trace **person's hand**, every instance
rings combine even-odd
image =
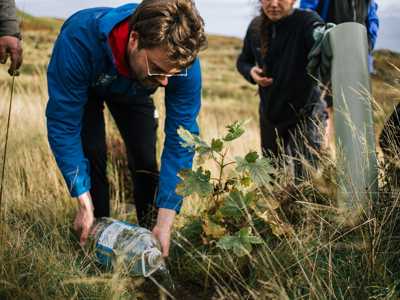
[[[158,212],[157,221],[156,225],[153,229],[153,235],[159,240],[162,249],[163,257],[167,257],[169,254],[171,232],[174,220],[176,214],[175,210],[160,208]]]
[[[15,74],[20,67],[22,63],[23,57],[23,52],[21,42],[19,38],[12,36],[0,36],[0,63],[5,64],[7,61],[8,56],[10,56],[11,60],[10,66],[8,71],[10,75]]]
[[[250,70],[250,74],[253,79],[256,83],[262,87],[266,87],[270,86],[273,82],[273,78],[267,77],[263,75],[263,71],[260,67],[256,66],[255,66]]]
[[[86,242],[90,232],[90,230],[94,222],[94,210],[90,194],[91,193],[87,192],[78,197],[79,208],[74,221],[74,229],[80,237],[80,246],[84,246]]]

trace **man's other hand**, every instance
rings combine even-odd
[[[87,192],[78,197],[79,208],[74,221],[74,229],[80,237],[80,246],[84,246],[87,240],[90,233],[91,228],[94,222],[94,210],[90,194],[91,193]]]
[[[5,64],[7,61],[8,56],[10,56],[11,60],[10,66],[8,71],[10,75],[15,74],[20,67],[22,63],[23,57],[23,52],[21,42],[19,38],[12,36],[0,36],[0,63]]]
[[[158,212],[157,222],[155,226],[152,231],[154,236],[158,239],[161,245],[163,256],[166,257],[169,255],[170,241],[172,228],[176,213],[175,210],[160,208]]]

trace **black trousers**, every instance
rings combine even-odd
[[[398,104],[393,112],[389,118],[386,122],[382,131],[380,135],[379,142],[385,157],[397,157],[400,152],[400,104]]]
[[[129,168],[132,175],[134,190],[133,195],[139,224],[146,227],[150,227],[154,216],[154,205],[156,192],[158,184],[158,169],[156,157],[156,142],[157,120],[154,116],[155,107],[151,97],[129,97],[124,95],[112,94],[104,99],[100,97],[94,92],[90,92],[83,116],[81,136],[84,154],[90,163],[91,191],[95,217],[106,217],[110,215],[110,205],[109,184],[106,173],[107,161],[106,135],[104,117],[104,103],[108,107],[119,130],[126,147]]]
[[[284,161],[288,162],[292,167],[292,172],[296,182],[306,179],[308,177],[303,165],[303,159],[309,162],[313,167],[317,167],[319,160],[319,151],[323,143],[323,131],[326,126],[327,116],[325,112],[326,104],[322,101],[318,101],[312,105],[311,111],[309,116],[304,116],[294,124],[289,126],[277,126],[269,121],[266,117],[260,104],[260,123],[261,145],[264,156],[271,158],[276,162],[280,162],[275,167],[280,167]],[[284,154],[286,157],[283,159]]]

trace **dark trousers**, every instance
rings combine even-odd
[[[106,173],[107,161],[107,154],[105,124],[103,111],[105,102],[116,123],[126,147],[129,168],[132,175],[134,190],[133,194],[137,213],[138,221],[141,226],[150,227],[153,217],[155,196],[158,184],[158,168],[156,158],[156,141],[157,121],[154,117],[155,108],[151,97],[130,97],[123,95],[112,94],[104,99],[91,92],[85,108],[82,124],[81,136],[84,154],[90,163],[91,191],[95,217],[105,217],[110,215],[110,205],[109,184]]]
[[[323,101],[318,101],[313,106],[309,116],[304,116],[293,125],[285,127],[280,127],[271,123],[262,112],[260,107],[260,123],[261,145],[264,156],[269,157],[281,162],[276,167],[280,167],[283,161],[288,161],[292,166],[292,171],[296,181],[305,179],[308,176],[303,165],[303,159],[316,168],[319,161],[319,154],[323,141],[323,130],[326,125],[326,121],[327,117],[325,111],[326,105]],[[284,160],[282,156],[286,156]]]
[[[400,104],[398,104],[393,112],[389,118],[386,122],[380,136],[379,141],[382,150],[386,157],[397,157],[400,152]]]
[[[385,173],[387,181],[391,187],[398,188],[400,185],[400,169],[398,166],[398,159],[400,155],[400,104],[398,104],[393,112],[389,118],[386,122],[382,131],[379,138],[379,143],[385,158]]]

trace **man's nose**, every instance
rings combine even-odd
[[[278,6],[278,4],[279,0],[271,0],[270,5],[274,7]]]

